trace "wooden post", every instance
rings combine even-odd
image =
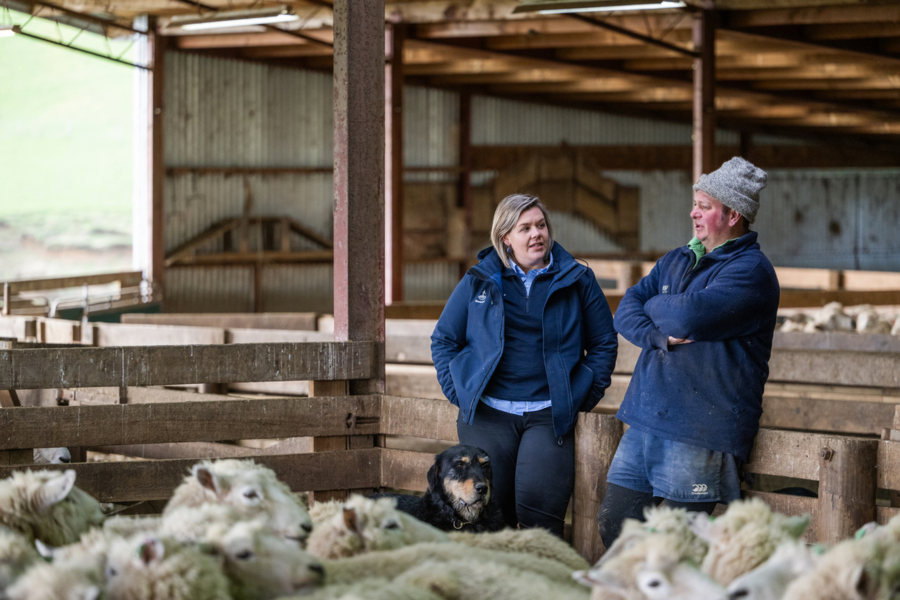
[[[2,315],[7,317],[10,313],[10,302],[11,296],[10,289],[10,285],[8,282],[4,282],[3,287],[3,300]]]
[[[833,544],[852,536],[862,525],[875,520],[876,467],[879,440],[849,437],[823,437],[819,458],[818,529],[818,543]]]
[[[384,125],[384,0],[338,0],[334,4],[334,333],[336,341],[375,341],[375,373],[373,379],[350,382],[350,393],[355,394],[384,393],[384,302],[385,298],[384,217],[385,130]]]
[[[458,146],[460,171],[457,186],[457,207],[463,210],[464,233],[465,237],[463,244],[465,260],[460,263],[459,276],[461,280],[468,269],[472,253],[473,202],[472,198],[471,181],[472,156],[471,141],[471,94],[467,92],[460,92],[459,97],[459,131]]]
[[[155,17],[149,17],[148,21],[147,42],[149,46],[149,54],[152,58],[152,71],[148,73],[149,85],[149,107],[150,113],[148,117],[149,131],[148,163],[150,188],[149,193],[148,238],[148,262],[146,276],[150,279],[155,295],[164,292],[165,254],[163,229],[164,223],[164,195],[165,173],[164,146],[164,94],[166,38],[157,34],[157,22]]]
[[[375,436],[327,436],[313,438],[313,452],[326,452],[352,450],[375,447]],[[309,386],[309,397],[322,396],[343,396],[348,395],[349,391],[348,381],[310,381]],[[337,490],[310,492],[310,502],[317,502],[335,500],[344,501],[349,493],[360,493],[366,495],[375,492],[374,488],[368,489]]]
[[[693,79],[694,85],[693,114],[693,181],[696,182],[702,174],[710,172],[715,169],[716,154],[715,149],[716,116],[715,111],[715,11],[705,8],[694,13],[693,30],[693,41],[695,49],[701,56],[695,59]]]
[[[605,550],[599,534],[596,517],[606,491],[606,476],[623,433],[623,424],[613,416],[594,413],[580,413],[575,434],[575,461],[576,465],[572,525],[572,545],[591,564],[597,561]]]
[[[403,224],[404,204],[403,195],[403,114],[404,90],[403,52],[406,30],[404,24],[389,24],[386,30],[386,43],[387,61],[385,69],[385,147],[385,223],[386,227],[385,242],[385,257],[386,271],[385,300],[386,304],[403,301],[404,297]]]

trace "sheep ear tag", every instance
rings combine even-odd
[[[65,499],[74,486],[76,475],[74,470],[69,469],[63,473],[51,479],[44,483],[40,490],[40,501],[43,509],[47,509]]]
[[[803,514],[805,515],[790,517],[787,519],[785,529],[790,535],[796,539],[800,538],[804,534],[810,523],[810,514]]]
[[[54,553],[55,549],[49,546],[44,543],[39,539],[35,539],[35,547],[38,552],[43,558],[51,563],[54,557]]]
[[[164,555],[164,547],[162,543],[159,539],[148,539],[138,547],[138,558],[145,564],[149,564],[155,560],[161,560]]]
[[[194,476],[203,487],[215,493],[217,496],[220,495],[220,485],[217,477],[207,468],[201,465],[195,465],[192,470]]]

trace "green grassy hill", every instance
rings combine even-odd
[[[0,39],[0,200],[0,220],[16,215],[34,215],[85,212],[130,215],[132,188],[132,68],[18,35]],[[24,30],[57,39],[57,24],[35,18]],[[106,44],[102,36],[83,32],[76,44],[96,50],[105,50]],[[62,25],[63,39],[69,41],[79,31]],[[24,23],[28,15],[10,12],[16,25]],[[121,52],[128,43],[113,42],[113,50]],[[0,10],[0,23],[5,17],[5,11]]]

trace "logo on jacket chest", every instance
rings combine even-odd
[[[667,285],[663,285],[662,288],[661,293],[664,294],[668,294],[669,292],[669,285],[665,284]]]
[[[482,291],[480,295],[475,298],[475,303],[483,303],[487,300],[487,295],[485,291]]]

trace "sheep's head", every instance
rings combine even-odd
[[[195,547],[184,545],[172,539],[139,534],[128,539],[117,539],[111,543],[105,571],[106,589],[110,600],[139,598],[156,599],[226,600],[229,596],[227,580],[223,574],[218,560]]]
[[[800,541],[789,541],[781,544],[767,561],[755,569],[736,578],[727,586],[728,599],[759,600],[778,600],[782,597],[790,582],[814,568],[816,559],[815,550]]]
[[[214,535],[211,541],[217,553],[223,558],[225,572],[231,582],[231,592],[234,600],[267,600],[289,595],[308,593],[323,584],[324,569],[318,560],[291,542],[270,533],[261,521],[237,523],[218,536]]]
[[[99,574],[87,568],[81,568],[71,565],[63,567],[44,563],[38,563],[32,567],[11,586],[6,591],[9,600],[102,600],[104,596]]]
[[[312,529],[312,521],[300,498],[293,494],[289,488],[278,479],[273,471],[252,461],[224,460],[213,462],[204,462],[194,466],[192,472],[194,479],[207,491],[211,501],[229,504],[239,510],[245,518],[252,519],[264,514],[270,529],[285,538],[294,541],[303,546]]]
[[[33,460],[34,464],[68,464],[72,460],[70,451],[65,447],[57,448],[37,448],[33,450]]]
[[[103,523],[104,517],[100,503],[88,494],[75,486],[76,473],[73,469],[63,472],[49,471],[16,472],[8,479],[0,482],[0,493],[12,500],[11,513],[0,517],[24,534],[52,546],[59,546],[76,542],[82,533]]]
[[[412,517],[396,509],[396,500],[392,498],[370,499],[355,495],[349,498],[340,511],[316,528],[309,540],[309,551],[321,558],[334,558],[350,556],[369,551],[394,549],[420,542],[442,542],[450,540],[445,533]]]
[[[713,582],[700,571],[698,567],[685,563],[674,563],[663,565],[652,565],[649,561],[637,575],[637,585],[639,589],[648,600],[719,600],[722,596],[724,590],[717,584]]]

